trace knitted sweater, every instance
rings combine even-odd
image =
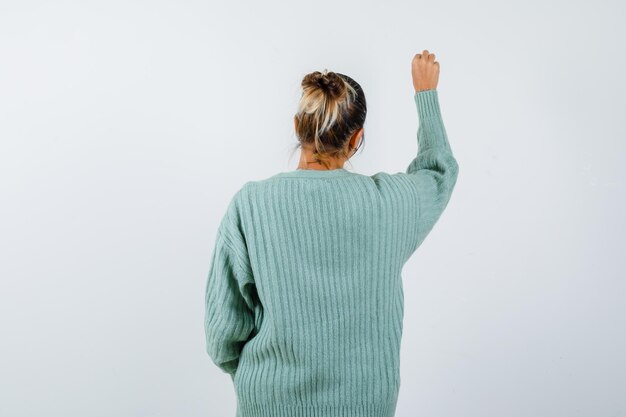
[[[246,183],[235,193],[217,230],[205,292],[205,319],[206,349],[213,363],[231,377],[237,400],[237,417],[389,417],[394,416],[400,383],[400,345],[403,324],[404,298],[401,275],[404,264],[429,233],[447,205],[457,179],[458,165],[449,145],[439,106],[437,89],[415,92],[419,123],[417,134],[418,152],[404,172],[363,175],[343,169],[323,170],[297,169]]]

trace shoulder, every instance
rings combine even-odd
[[[264,186],[266,180],[250,180],[240,185],[233,193],[227,207],[226,216],[230,218],[232,223],[238,223],[240,220],[251,212],[251,207]]]
[[[248,181],[237,188],[232,195],[229,202],[226,215],[230,216],[234,216],[238,217],[240,213],[241,209],[245,204],[245,201],[248,197],[251,191],[253,181]]]
[[[384,172],[381,171],[369,176],[379,189],[387,189],[399,191],[405,193],[410,192],[414,189],[412,176],[405,172],[398,172],[394,173]]]
[[[276,175],[268,177],[254,180],[250,180],[242,184],[235,192],[233,196],[233,203],[238,204],[243,204],[258,196],[263,194],[270,190],[274,189],[277,187],[281,188],[281,182],[283,179]]]
[[[245,201],[249,192],[251,182],[247,182],[238,187],[231,196],[226,208],[221,224],[220,229],[228,229],[233,227],[237,227],[241,220],[243,208],[246,206]]]
[[[251,180],[244,183],[237,188],[234,193],[231,200],[231,205],[241,205],[248,201],[253,195],[253,194],[257,193],[262,184],[265,180]]]
[[[254,222],[254,218],[255,208],[258,207],[258,196],[263,194],[261,188],[264,184],[264,180],[251,180],[240,185],[232,194],[221,223],[220,228],[226,235],[243,236],[248,225]]]

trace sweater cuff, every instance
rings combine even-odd
[[[414,97],[420,119],[431,117],[441,117],[438,96],[438,91],[435,89],[429,89],[427,90],[422,90],[415,93]]]

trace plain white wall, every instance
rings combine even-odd
[[[0,6],[0,337],[0,416],[75,417],[235,416],[235,396],[229,377],[214,367],[204,350],[203,291],[216,229],[229,200],[242,183],[296,168],[299,154],[290,154],[295,139],[292,120],[303,75],[326,68],[352,76],[364,87],[369,105],[364,148],[347,168],[360,173],[403,172],[416,152],[417,119],[410,74],[412,55],[428,48],[441,64],[439,95],[446,128],[461,169],[456,191],[441,221],[404,268],[405,314],[398,416],[547,417],[626,417],[625,178],[626,109],[624,3],[616,1],[424,2],[331,2],[69,1],[3,1]]]

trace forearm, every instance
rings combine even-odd
[[[443,212],[449,201],[457,180],[459,168],[458,163],[452,152],[443,121],[440,108],[437,89],[420,91],[415,93],[415,100],[419,117],[419,127],[417,135],[418,143],[418,149],[416,157],[410,163],[406,171],[416,184],[419,201],[419,231],[417,245],[426,237]]]

